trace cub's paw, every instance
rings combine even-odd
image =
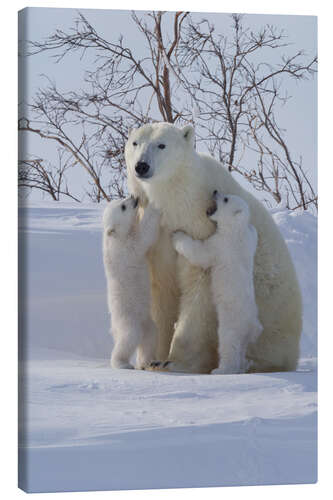
[[[216,374],[225,374],[223,375],[232,374],[238,374],[245,373],[245,371],[244,369],[239,367],[240,366],[234,366],[228,365],[230,366],[223,365],[225,366],[220,366],[217,368],[211,371],[211,374],[215,375]]]
[[[211,371],[212,376],[213,375],[220,374],[228,374],[228,373],[225,369],[221,368],[217,368]]]
[[[236,352],[237,353],[225,353],[225,355],[220,357],[219,366],[210,373],[214,374],[238,374],[245,373],[247,366],[246,360],[244,356],[240,355]]]
[[[112,361],[111,363],[111,367],[117,369],[134,369],[134,366],[131,364],[127,362],[116,361]]]

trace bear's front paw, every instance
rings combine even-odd
[[[175,372],[180,373],[193,373],[193,371],[191,367],[187,366],[180,362],[168,360],[167,360],[163,362],[159,361],[155,361],[151,362],[149,368],[146,368],[152,371]]]
[[[163,361],[152,361],[146,369],[152,371],[169,371],[168,365],[169,366],[171,362],[169,361],[161,362]]]
[[[152,362],[150,361],[138,361],[136,365],[136,369],[139,370],[149,370]]]

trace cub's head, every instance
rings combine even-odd
[[[249,223],[250,214],[248,204],[241,198],[235,195],[222,194],[215,190],[212,197],[212,202],[210,206],[207,210],[207,216],[212,220],[216,222],[218,227],[234,226],[237,225],[244,226]]]
[[[125,149],[125,158],[127,167],[130,186],[134,184],[146,185],[171,179],[180,167],[185,164],[188,158],[194,152],[194,130],[192,126],[186,126],[180,129],[169,123],[156,123],[145,125],[137,129],[132,129],[129,136]]]
[[[115,200],[110,202],[105,209],[103,217],[104,235],[106,237],[115,237],[124,238],[129,234],[135,223],[137,215],[137,208],[139,199],[131,196],[123,200]]]

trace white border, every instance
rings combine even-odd
[[[157,490],[61,494],[64,499],[84,498],[88,499],[105,498],[120,499],[198,499],[204,497],[208,499],[220,499],[222,495],[230,499],[246,498],[260,500],[268,497],[272,500],[288,495],[298,496],[305,500],[309,498],[328,498],[332,482],[331,474],[332,418],[332,327],[328,313],[331,300],[332,260],[333,251],[330,237],[332,232],[332,207],[333,193],[331,148],[332,144],[332,54],[332,9],[327,1],[321,0],[317,2],[281,0],[275,3],[253,0],[249,1],[233,0],[224,4],[217,0],[205,0],[204,5],[194,0],[154,0],[122,0],[121,8],[147,10],[155,9],[176,10],[182,9],[196,11],[237,12],[300,15],[319,15],[319,53],[320,59],[319,92],[320,115],[319,133],[320,252],[319,257],[320,309],[319,323],[320,399],[319,484],[315,485],[191,489],[181,490]],[[0,252],[2,292],[1,353],[1,377],[2,397],[0,430],[1,434],[1,495],[7,499],[20,497],[25,494],[17,489],[16,456],[16,423],[17,419],[16,402],[16,350],[17,282],[16,263],[16,175],[17,145],[16,141],[17,21],[17,11],[27,6],[38,7],[68,7],[68,1],[12,1],[2,6],[1,43],[1,139],[2,150],[1,159],[1,237]],[[112,8],[118,5],[106,0],[72,0],[70,8]],[[38,494],[38,499],[50,498],[44,494]]]

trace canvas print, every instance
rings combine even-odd
[[[19,12],[19,416],[19,487],[28,492],[50,492],[315,483],[317,479],[317,81],[317,19],[309,16],[257,15],[213,13],[29,8]]]

